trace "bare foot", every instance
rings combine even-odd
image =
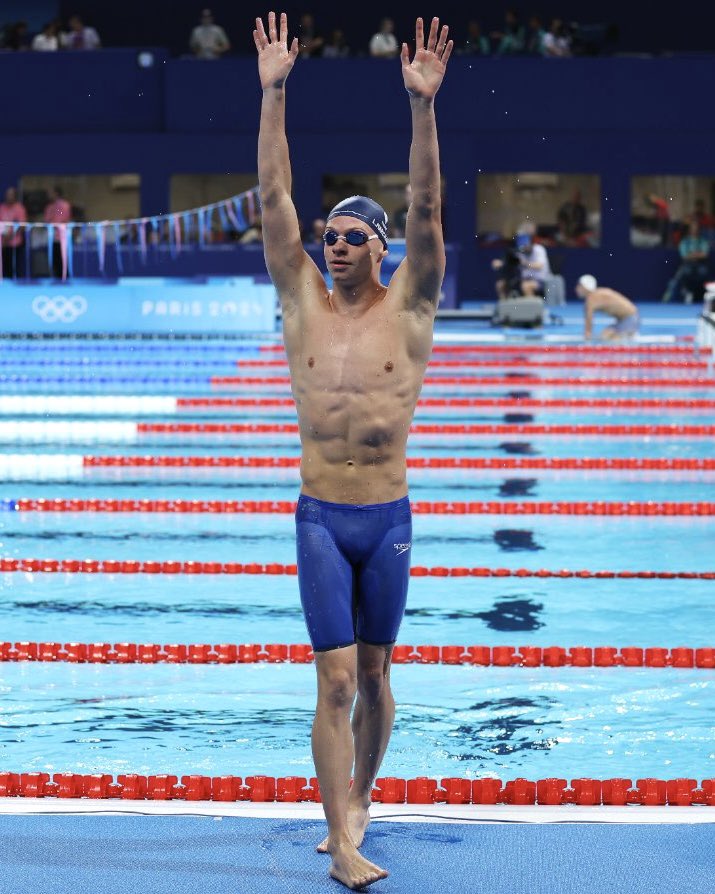
[[[360,848],[363,842],[365,832],[370,822],[370,816],[367,808],[360,806],[349,806],[347,819],[348,829],[352,840],[356,848]],[[316,850],[320,853],[328,853],[328,835],[327,837],[317,846]]]
[[[331,876],[352,890],[360,890],[373,883],[388,876],[388,872],[367,860],[349,843],[341,847],[336,847],[331,849],[332,864],[328,872]]]

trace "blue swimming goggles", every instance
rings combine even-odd
[[[363,230],[349,230],[346,234],[342,235],[331,229],[327,229],[323,235],[323,241],[329,246],[335,245],[341,238],[350,245],[355,246],[360,246],[373,239],[377,239],[380,237],[376,235],[368,236]]]

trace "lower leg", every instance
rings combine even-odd
[[[370,802],[372,787],[376,778],[389,742],[394,722],[395,712],[395,703],[387,677],[375,702],[369,703],[359,694],[353,714],[352,724],[355,758],[354,779],[350,794],[350,802],[367,808]]]

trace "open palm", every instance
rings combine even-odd
[[[268,16],[268,33],[267,35],[261,18],[256,18],[256,28],[253,32],[254,39],[259,59],[259,74],[262,88],[273,86],[282,86],[291,70],[298,55],[298,39],[294,38],[289,49],[287,42],[288,29],[286,13],[280,13],[280,29],[279,34],[276,27],[276,16],[274,12],[270,12]]]
[[[409,95],[432,100],[441,85],[453,46],[453,40],[447,40],[448,28],[445,24],[439,32],[439,19],[436,17],[432,19],[427,45],[424,44],[424,31],[422,18],[416,20],[415,57],[410,63],[408,46],[403,43],[401,54],[402,70],[405,86]]]

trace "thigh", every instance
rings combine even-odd
[[[350,564],[337,547],[331,534],[323,525],[307,521],[298,521],[296,527],[298,576],[300,597],[306,624],[314,651],[323,651],[353,644],[355,640],[353,597],[353,570]]]
[[[412,531],[411,520],[390,529],[358,573],[357,584],[357,615],[356,632],[358,640],[373,645],[389,645],[395,643],[405,608],[409,581]]]

